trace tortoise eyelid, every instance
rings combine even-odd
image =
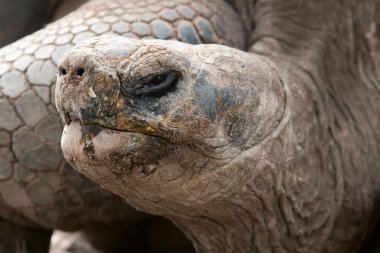
[[[129,96],[150,95],[154,95],[161,94],[167,91],[177,82],[179,75],[176,71],[170,70],[172,71],[167,71],[163,73],[159,73],[152,75],[150,75],[136,82],[126,82],[122,84],[122,91],[124,95]]]

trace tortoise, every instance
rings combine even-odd
[[[239,22],[240,18],[227,2],[199,0],[195,1],[129,0],[95,0],[89,2],[70,14],[50,24],[38,31],[0,49],[0,231],[0,252],[44,252],[48,251],[50,235],[54,228],[67,231],[84,230],[92,242],[99,248],[108,252],[118,252],[130,250],[134,252],[159,250],[160,243],[164,241],[161,251],[167,252],[171,251],[169,242],[160,238],[171,237],[172,252],[194,251],[192,247],[182,233],[168,221],[139,212],[122,200],[74,171],[64,159],[60,147],[62,125],[54,105],[54,94],[58,60],[60,56],[74,45],[86,39],[107,33],[139,38],[174,39],[189,43],[213,43],[224,44],[240,48],[245,46],[243,27]],[[40,24],[46,20],[45,16],[35,22]],[[32,5],[42,1],[27,1]]]
[[[380,7],[380,1],[299,1],[259,0],[255,1],[229,1],[235,14],[230,16],[225,13],[218,17],[226,24],[215,28],[224,28],[226,34],[244,41],[244,47],[227,45],[193,45],[174,41],[142,40],[113,36],[103,36],[85,41],[64,54],[59,64],[56,92],[56,102],[59,114],[65,124],[61,144],[66,159],[74,168],[110,191],[122,197],[139,210],[168,218],[181,229],[192,242],[197,252],[357,252],[370,236],[378,220],[380,167],[380,136],[379,132],[380,112],[380,55],[377,11]]]

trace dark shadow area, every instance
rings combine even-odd
[[[152,216],[152,217],[134,222],[121,223],[105,225],[106,224],[95,224],[88,227],[83,231],[86,237],[92,245],[101,250],[114,253],[196,253],[191,243],[186,237],[174,224],[165,218]]]
[[[45,25],[60,18],[73,11],[88,1],[86,0],[0,0],[0,48],[15,41],[40,29]]]
[[[0,0],[0,48],[41,28],[44,24],[48,23],[59,1],[60,0]]]
[[[193,248],[192,244],[182,232],[170,221],[161,217],[155,217],[148,222],[145,233],[148,243],[145,253],[195,253],[195,249]]]
[[[377,224],[376,228],[374,230],[368,240],[365,244],[357,253],[380,253],[380,224]]]

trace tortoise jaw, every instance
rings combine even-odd
[[[61,144],[66,160],[81,172],[96,182],[103,179],[123,175],[128,175],[141,177],[148,176],[154,172],[158,162],[168,151],[168,144],[160,138],[141,133],[121,131],[117,131],[94,124],[90,125],[82,125],[79,120],[74,120],[64,127]]]

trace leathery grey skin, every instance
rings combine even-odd
[[[60,116],[66,122],[61,143],[66,159],[80,172],[109,190],[123,197],[137,209],[169,218],[187,235],[198,252],[324,252],[332,253],[357,252],[371,233],[378,220],[380,167],[379,122],[379,40],[376,12],[380,2],[339,1],[307,2],[274,1],[256,1],[254,14],[255,26],[251,34],[252,44],[247,52],[216,45],[188,45],[177,42],[142,41],[113,37],[101,37],[85,42],[69,52],[61,59],[57,81],[56,100]]]
[[[69,231],[82,229],[91,237],[93,242],[107,251],[123,252],[118,246],[124,246],[135,252],[155,248],[158,244],[149,245],[151,238],[145,238],[151,224],[162,223],[170,230],[173,236],[167,236],[174,242],[172,252],[184,252],[184,250],[176,248],[178,240],[185,241],[184,245],[189,246],[185,238],[169,223],[136,211],[122,200],[76,172],[65,161],[60,150],[61,123],[54,105],[54,95],[57,65],[60,56],[66,51],[83,40],[106,33],[138,38],[154,38],[179,40],[190,43],[213,43],[224,44],[243,49],[245,44],[244,28],[236,11],[227,3],[221,0],[210,1],[202,0],[191,1],[187,0],[148,0],[144,1],[122,0],[93,0],[59,20],[48,25],[39,31],[0,49],[0,224],[0,251],[7,251],[10,247],[20,249],[19,245],[25,245],[24,249],[28,252],[47,252],[51,229],[57,229]],[[169,244],[166,240],[160,240],[165,246]],[[40,238],[29,236],[39,234]],[[186,250],[192,250],[191,244]],[[168,247],[162,252],[169,252]]]

